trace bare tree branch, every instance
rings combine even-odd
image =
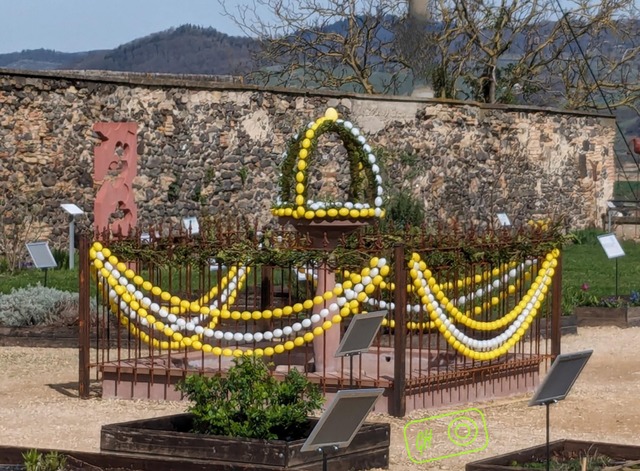
[[[241,5],[230,11],[226,2],[219,0],[226,16],[236,23],[247,35],[259,38],[262,47],[258,55],[259,71],[250,77],[250,81],[261,84],[299,86],[321,88],[343,89],[372,94],[397,92],[399,85],[412,76],[410,66],[397,47],[393,33],[400,19],[404,18],[407,8],[406,2],[387,0],[259,0]]]

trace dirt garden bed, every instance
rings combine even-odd
[[[93,397],[87,401],[77,399],[78,349],[54,348],[0,347],[1,378],[0,383],[0,445],[94,452],[99,452],[101,425],[185,413],[185,404],[176,402],[100,399],[99,382],[93,382]],[[632,445],[640,445],[640,408],[636,407],[640,385],[640,341],[640,328],[586,327],[579,329],[578,334],[563,337],[563,353],[593,348],[594,353],[569,397],[551,408],[551,440],[572,439]],[[379,414],[371,414],[368,420],[391,424],[390,471],[423,471],[427,467],[441,471],[462,471],[467,463],[545,443],[545,412],[543,407],[527,407],[529,395],[499,401],[469,405],[477,407],[485,414],[489,439],[487,448],[479,453],[449,458],[426,465],[413,463],[408,456],[405,444],[404,427],[409,421],[440,414],[443,410],[422,410],[413,412],[401,419]]]

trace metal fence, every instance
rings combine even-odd
[[[274,375],[283,376],[293,367],[321,386],[326,395],[350,387],[385,387],[388,404],[385,411],[401,417],[410,409],[464,402],[531,389],[543,364],[560,352],[560,293],[561,257],[557,263],[542,301],[532,300],[531,287],[540,277],[552,240],[545,232],[522,229],[492,233],[490,237],[467,231],[444,234],[438,231],[414,230],[409,236],[397,237],[379,230],[362,231],[342,240],[337,249],[314,248],[301,234],[276,228],[266,231],[236,227],[225,231],[218,226],[195,235],[169,228],[155,227],[126,236],[103,235],[93,246],[87,238],[81,239],[80,396],[88,395],[91,376],[102,382],[102,396],[181,399],[174,385],[189,374],[216,374],[230,368],[233,358],[249,350],[269,361]],[[376,310],[388,311],[370,351],[354,357],[333,359],[330,336],[343,335],[354,314]],[[519,331],[518,339],[499,355],[496,348],[480,348],[502,334],[511,339]],[[525,327],[520,312],[528,305],[535,306],[537,315]],[[438,324],[437,302],[441,300],[447,322]],[[457,339],[469,342],[469,350],[485,352],[474,358]],[[96,300],[97,312],[91,312],[90,296]]]

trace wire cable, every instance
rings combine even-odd
[[[565,22],[592,78],[605,104],[607,109],[612,116],[615,116],[603,91],[597,78],[594,73],[574,30],[568,19],[568,14],[564,12],[560,2],[560,0],[556,0],[556,3],[561,14],[562,14],[562,18]],[[621,160],[614,147],[614,154],[625,179],[633,196],[636,203],[638,202],[638,197],[635,192],[627,175]],[[630,147],[620,126],[617,119],[615,121],[617,129],[621,136],[623,141],[637,168],[640,172],[640,165],[636,159],[633,152]],[[589,85],[581,70],[579,70],[580,75],[586,85]],[[596,109],[597,105],[591,91],[589,95]]]

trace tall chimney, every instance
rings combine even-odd
[[[429,0],[409,0],[409,18],[417,20],[426,20],[430,18],[430,13],[428,10],[428,6]]]

